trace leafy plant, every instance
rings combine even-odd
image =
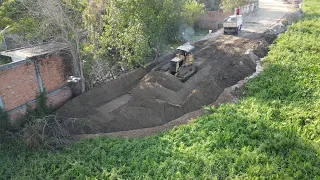
[[[4,131],[8,130],[11,126],[11,122],[9,117],[7,113],[0,107],[0,131]]]
[[[221,5],[223,10],[228,11],[230,11],[235,8],[240,7],[246,4],[248,2],[244,0],[221,0]]]
[[[12,62],[11,58],[9,57],[4,56],[0,55],[0,65],[2,65]]]
[[[28,106],[27,111],[27,118],[25,118],[30,120],[28,121],[30,121],[35,118],[39,118],[44,117],[53,113],[53,109],[47,104],[47,94],[45,89],[44,88],[43,92],[39,93],[37,96],[36,100],[36,104],[34,108],[33,108],[30,106]]]

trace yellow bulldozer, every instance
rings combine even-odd
[[[167,64],[162,70],[167,71],[169,71],[169,73],[177,77],[183,82],[190,78],[190,77],[196,73],[197,68],[194,64],[194,58],[195,46],[194,46],[190,44],[186,44],[182,45],[177,48],[178,52],[174,58],[170,60],[170,63],[169,68]]]

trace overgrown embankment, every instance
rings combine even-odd
[[[244,179],[248,178],[289,179],[316,179],[320,177],[320,46],[320,2],[316,0],[306,0],[303,6],[305,14],[302,19],[290,27],[286,33],[279,36],[264,61],[266,69],[258,77],[252,80],[246,85],[244,97],[235,105],[229,104],[211,110],[214,112],[198,119],[195,123],[177,128],[167,133],[163,133],[153,137],[130,140],[103,138],[94,139],[80,142],[59,152],[40,151],[36,152],[27,151],[20,143],[13,140],[0,144],[0,179],[72,179],[77,178],[86,179],[182,179],[215,178],[220,179],[233,178]]]

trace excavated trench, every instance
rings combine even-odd
[[[268,51],[268,47],[278,35],[286,30],[286,25],[291,23],[295,19],[299,18],[302,12],[297,12],[292,15],[287,17],[272,28],[261,34],[244,32],[239,36],[222,36],[213,42],[209,39],[196,42],[194,44],[198,49],[195,55],[195,63],[198,67],[197,73],[183,83],[169,73],[158,71],[163,64],[156,66],[151,66],[145,69],[139,69],[118,79],[83,94],[73,99],[57,111],[58,115],[70,118],[77,118],[86,119],[91,122],[85,126],[82,124],[73,124],[71,129],[74,134],[92,134],[107,133],[155,127],[166,124],[184,115],[202,108],[204,105],[215,104],[225,101],[223,95],[229,87],[235,87],[243,84],[245,79],[260,72],[261,68],[259,59],[265,56]],[[256,67],[260,68],[256,73]]]
[[[252,74],[255,70],[256,65],[247,52],[248,48],[254,49],[258,52],[258,56],[263,57],[267,52],[268,43],[263,36],[257,35],[254,39],[229,36],[218,39],[215,43],[208,45],[195,44],[199,50],[195,55],[195,62],[200,61],[197,73],[183,83],[169,73],[158,71],[156,67],[149,72],[138,82],[138,78],[130,84],[124,84],[127,82],[120,82],[105,88],[99,92],[97,89],[95,93],[86,93],[73,99],[58,110],[58,115],[70,118],[84,118],[90,120],[90,126],[86,127],[81,126],[73,127],[74,134],[78,134],[105,133],[137,129],[146,128],[162,125],[193,111],[197,110],[216,101],[219,96],[226,88],[235,84],[239,81]],[[115,89],[108,94],[104,92],[108,88]],[[225,43],[224,38],[229,38],[231,43]],[[119,93],[119,89],[124,92]],[[118,95],[109,95],[114,93]],[[109,99],[104,96],[110,97]]]

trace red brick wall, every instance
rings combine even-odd
[[[70,72],[69,73],[67,64],[71,62],[64,62],[64,61],[60,56],[56,55],[52,56],[50,56],[46,58],[39,58],[38,61],[39,69],[41,76],[43,85],[46,89],[48,93],[49,93],[58,89],[65,85],[66,85],[68,77],[72,75],[72,72]]]
[[[0,71],[0,94],[2,98],[3,102],[5,106],[5,110],[8,111],[28,102],[35,99],[37,91],[39,93],[39,87],[37,79],[34,65],[33,61],[31,61],[12,68],[5,69]]]
[[[65,53],[56,53],[49,55],[39,57],[35,57],[30,60],[4,65],[0,69],[0,95],[6,111],[8,111],[10,116],[14,121],[26,113],[26,104],[34,107],[37,94],[40,90],[34,62],[37,62],[43,86],[47,90],[48,96],[48,104],[49,104],[56,108],[62,105],[73,97],[72,90],[67,85],[66,79],[72,74],[72,60],[70,54],[69,55]]]
[[[72,95],[72,91],[69,87],[65,87],[55,93],[47,95],[47,100],[49,105],[53,107],[59,107],[63,105],[65,103],[72,98],[73,94]],[[9,115],[12,120],[16,120],[22,117],[26,114],[27,108],[27,106],[22,106],[19,108],[9,112]],[[35,102],[32,103],[27,105],[34,107],[35,107]]]
[[[212,21],[216,21],[223,22],[225,18],[233,14],[232,12],[219,12],[219,13],[216,11],[208,11],[206,15],[202,18],[204,19]]]
[[[48,98],[47,100],[49,105],[53,107],[59,107],[61,106],[69,100],[70,100],[73,95],[72,92],[71,88],[66,86],[66,87],[63,88],[57,92],[52,94],[50,94],[47,96]]]
[[[216,11],[207,11],[205,14],[196,21],[196,26],[200,28],[207,29],[216,30],[218,28],[216,23],[217,21],[221,23],[223,23],[224,19],[229,16],[233,14],[232,12],[219,12],[219,13]]]

